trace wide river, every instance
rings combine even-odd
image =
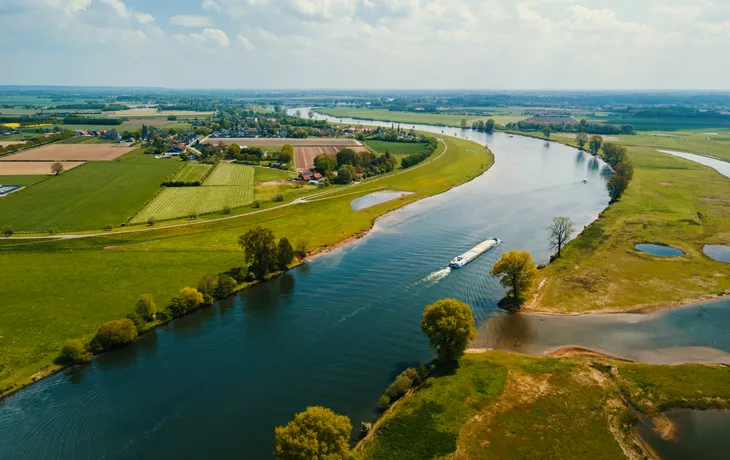
[[[416,128],[458,136],[489,145],[497,161],[485,175],[446,193],[416,202],[379,220],[373,232],[358,242],[317,258],[279,278],[154,331],[127,348],[98,357],[88,366],[74,368],[39,382],[0,403],[0,459],[271,458],[274,430],[309,405],[324,405],[351,417],[356,432],[361,422],[375,419],[378,397],[401,369],[431,360],[433,354],[418,325],[424,306],[443,297],[455,297],[470,304],[480,325],[499,311],[495,305],[505,292],[487,273],[501,252],[513,249],[529,250],[540,263],[549,259],[545,228],[554,216],[568,215],[579,229],[593,221],[609,202],[604,185],[610,172],[602,162],[561,144],[499,134],[487,135],[450,128],[420,126]],[[452,258],[493,235],[505,242],[461,271],[444,269]]]

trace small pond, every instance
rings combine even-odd
[[[669,246],[656,244],[637,244],[635,247],[638,251],[650,254],[655,256],[662,257],[679,257],[684,255],[684,252],[678,249]]]
[[[730,263],[730,246],[716,245],[705,245],[703,249],[704,254],[714,260],[727,263]]]
[[[727,458],[730,447],[730,411],[712,410],[705,411],[688,409],[674,409],[663,414],[674,424],[669,439],[665,439],[654,429],[654,425],[647,416],[640,416],[641,421],[635,428],[642,440],[663,460],[687,460]]]
[[[372,193],[356,199],[352,201],[351,206],[352,210],[358,211],[383,203],[411,194],[413,192],[393,191],[386,190]]]

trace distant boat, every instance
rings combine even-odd
[[[587,179],[585,179],[581,182],[584,184],[586,184],[588,182]]]
[[[453,268],[462,268],[466,265],[502,242],[496,238],[491,238],[476,246],[470,250],[452,260],[449,266]]]

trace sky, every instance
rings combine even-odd
[[[730,0],[229,0],[0,0],[0,85],[148,86],[174,88],[282,89],[446,89],[499,90],[540,89],[573,90],[673,89],[730,90]]]

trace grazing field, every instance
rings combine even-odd
[[[346,147],[359,147],[363,145],[355,139],[317,138],[223,138],[209,138],[204,142],[213,145],[217,145],[220,143],[227,145],[236,144],[251,147],[261,147],[291,145],[294,147],[301,146],[323,146]]]
[[[259,167],[254,167],[254,182],[258,184],[259,183],[283,180],[287,180],[296,177],[296,174],[291,172],[278,169]]]
[[[730,375],[724,367],[688,365],[680,366],[654,366],[621,362],[592,357],[561,358],[524,356],[505,352],[493,351],[465,355],[454,370],[437,372],[421,388],[388,411],[356,449],[363,453],[365,459],[402,459],[451,458],[457,452],[456,458],[473,459],[586,459],[607,459],[626,458],[625,452],[633,452],[639,459],[641,450],[633,433],[633,426],[636,416],[629,407],[637,407],[656,417],[662,409],[673,407],[704,407],[710,399],[716,407],[729,407],[730,397],[726,388]]]
[[[721,128],[708,128],[707,130],[689,131],[678,131],[672,132],[672,136],[656,136],[663,133],[642,133],[631,136],[620,136],[619,142],[627,146],[644,146],[691,153],[709,156],[728,161],[730,161],[730,130]],[[706,134],[709,130],[714,134]]]
[[[232,208],[243,206],[253,202],[253,187],[233,186],[220,186],[212,187],[204,186],[202,187],[180,187],[166,188],[132,220],[132,223],[145,223],[152,217],[158,220],[169,219],[188,216],[192,213],[203,214],[219,211],[228,206]]]
[[[392,142],[375,140],[367,140],[363,142],[373,150],[378,153],[383,154],[387,151],[394,154],[402,154],[409,155],[419,153],[424,151],[427,145],[423,143]]]
[[[287,182],[283,183],[265,184],[255,186],[254,199],[262,202],[273,201],[276,196],[280,195],[284,197],[284,199],[290,199],[296,197],[301,197],[310,194],[319,190],[317,186],[299,183]]]
[[[204,183],[205,186],[253,186],[254,182],[254,167],[229,163],[219,163]]]
[[[323,114],[335,117],[382,121],[407,124],[432,124],[459,127],[463,119],[466,119],[469,129],[473,122],[480,120],[494,119],[497,124],[504,125],[510,122],[517,122],[528,118],[522,115],[504,115],[484,116],[462,115],[434,113],[400,112],[381,109],[349,108],[318,108],[316,111]],[[409,127],[404,125],[405,128]]]
[[[53,174],[51,167],[58,162],[34,161],[5,161],[0,163],[0,179],[4,176],[42,175],[49,175]],[[64,168],[64,171],[69,171],[86,163],[78,160],[74,162],[61,162]]]
[[[205,175],[212,167],[211,165],[201,164],[195,164],[189,163],[184,166],[182,170],[173,177],[172,181],[193,182],[200,181]]]
[[[135,149],[134,147],[125,147],[114,144],[62,144],[54,143],[31,149],[22,151],[18,153],[6,156],[0,158],[0,161],[108,161],[113,160]]]
[[[24,185],[29,186],[48,178],[48,176],[44,175],[4,175],[0,174],[0,185]]]
[[[565,133],[562,132],[558,133],[552,133],[552,136],[559,137],[561,137],[571,139],[576,139],[577,135],[577,133]],[[619,141],[619,138],[615,136],[607,135],[601,135],[602,138],[604,142],[614,142]]]
[[[52,177],[0,201],[0,226],[12,226],[16,232],[43,232],[52,229],[59,231],[73,231],[101,229],[107,224],[120,225],[137,212],[159,189],[159,184],[177,170],[182,165],[177,161],[156,161],[153,157],[131,153],[115,161],[90,162],[57,176]],[[7,161],[7,166],[17,163]],[[7,167],[4,161],[0,168]]]

